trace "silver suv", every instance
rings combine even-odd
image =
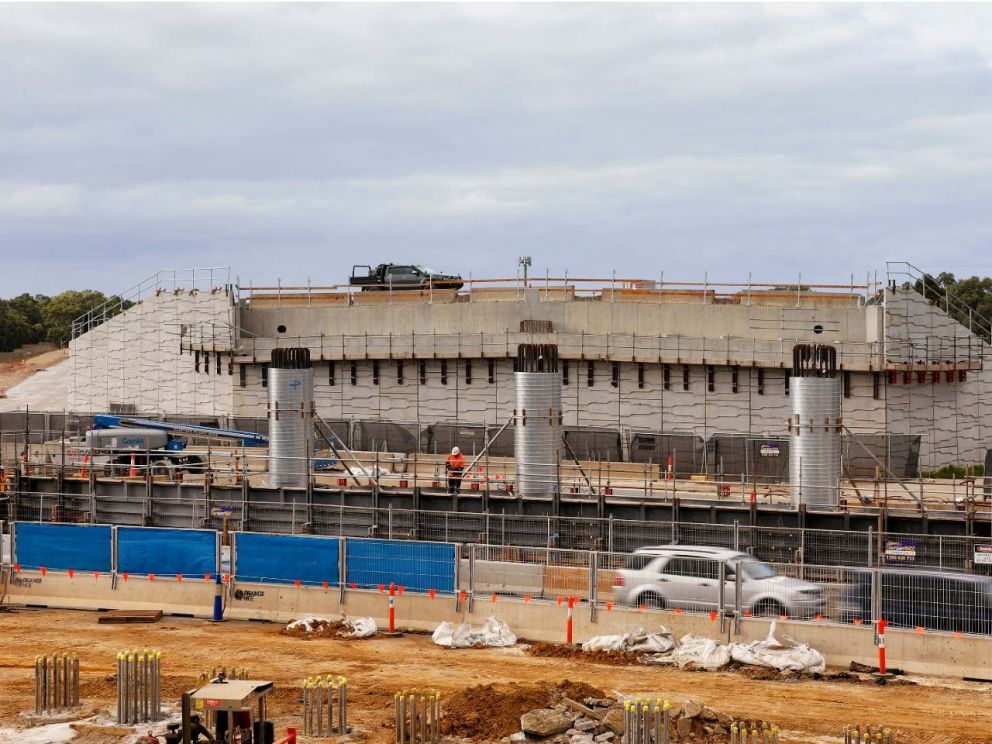
[[[787,616],[801,618],[809,618],[826,612],[826,593],[822,587],[813,583],[776,574],[773,568],[749,555],[732,549],[699,546],[666,545],[641,548],[627,558],[623,569],[618,571],[614,584],[614,594],[616,602],[635,606],[644,605],[656,608],[677,608],[696,611],[709,611],[719,609],[719,571],[722,564],[725,572],[724,607],[733,607],[735,602],[736,571],[739,563],[741,572],[741,607],[757,616]]]

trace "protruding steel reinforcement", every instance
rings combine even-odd
[[[35,712],[39,715],[46,715],[56,711],[71,709],[79,706],[79,662],[77,654],[64,652],[35,657]]]
[[[347,734],[350,730],[347,721],[347,680],[344,676],[327,675],[326,677],[316,676],[303,679],[303,722],[304,734],[308,736],[321,737]]]
[[[515,372],[524,372],[559,373],[559,363],[558,348],[556,344],[519,344]]]
[[[874,726],[863,724],[849,724],[845,729],[843,740],[845,744],[898,744],[898,740],[894,731],[888,728],[881,726]]]
[[[203,686],[209,683],[225,680],[246,680],[250,678],[249,668],[245,667],[213,667],[210,669],[206,669],[199,675],[197,685]]]
[[[668,744],[672,741],[671,734],[671,703],[666,700],[643,700],[634,698],[624,701],[624,731],[623,740],[624,744]]]
[[[837,373],[836,350],[833,346],[821,344],[798,344],[793,347],[793,368],[792,373],[794,377],[816,377],[835,378]]]
[[[117,717],[119,723],[131,724],[153,722],[160,719],[161,705],[160,666],[161,654],[158,650],[143,649],[131,651],[120,651],[117,656]]]
[[[395,740],[396,744],[438,744],[440,740],[440,692],[432,689],[414,689],[397,692],[394,696],[394,710]]]
[[[767,722],[757,721],[732,721],[730,728],[730,744],[779,744],[780,738],[780,728]]]

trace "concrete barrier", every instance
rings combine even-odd
[[[115,578],[110,574],[76,573],[72,576],[65,572],[23,570],[16,573],[11,569],[7,577],[8,599],[11,604],[63,609],[116,610],[160,610],[169,615],[208,617],[212,615],[214,583],[188,578],[180,582],[174,577],[157,576],[151,581],[148,576],[130,575],[126,581],[120,575]]]
[[[160,609],[167,614],[211,617],[214,584],[190,579],[178,582],[175,578],[132,576],[126,582],[119,576],[114,587],[110,575],[76,574],[73,578],[62,572],[10,571],[4,576],[10,604],[73,609]],[[470,613],[467,601],[459,603],[456,596],[406,593],[396,598],[396,624],[401,628],[430,632],[442,621],[465,622],[480,626],[492,613],[508,624],[521,639],[564,643],[567,607],[548,600],[521,601],[477,596]],[[287,622],[306,614],[371,616],[384,627],[388,618],[388,595],[376,591],[346,590],[343,603],[338,587],[302,586],[233,582],[226,588],[226,619]],[[990,678],[992,666],[992,637],[950,635],[899,630],[890,627],[886,632],[889,665],[914,673],[954,677]],[[596,622],[591,621],[588,605],[582,604],[574,612],[573,637],[578,644],[594,636],[626,632],[639,628],[649,632],[665,626],[677,637],[690,633],[727,642],[759,640],[767,636],[770,620],[756,618],[740,620],[740,633],[733,635],[731,621],[720,634],[718,621],[707,615],[661,611],[642,611],[627,607],[599,608]],[[852,661],[875,665],[878,659],[871,626],[856,627],[825,622],[778,621],[777,634],[807,643],[821,652],[830,666],[846,668]]]

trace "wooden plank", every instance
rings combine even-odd
[[[121,610],[107,612],[101,615],[98,619],[98,624],[127,623],[152,623],[156,622],[162,618],[163,614],[162,610]]]

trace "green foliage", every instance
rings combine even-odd
[[[992,278],[988,277],[980,278],[976,276],[959,280],[950,272],[941,272],[935,276],[927,275],[915,282],[914,289],[918,292],[942,307],[946,307],[953,318],[966,327],[971,327],[975,333],[990,341],[990,330],[985,320],[979,322],[978,318],[992,319]]]
[[[931,471],[925,471],[921,473],[923,478],[932,479],[961,479],[969,476],[976,477],[984,476],[984,466],[979,464],[971,465],[947,465],[937,470]]]
[[[0,351],[11,351],[22,345],[47,341],[57,344],[66,344],[70,339],[72,322],[78,317],[110,300],[106,317],[111,317],[131,306],[130,302],[121,303],[116,296],[108,297],[101,292],[93,290],[70,290],[54,296],[22,294],[9,300],[0,299]]]

